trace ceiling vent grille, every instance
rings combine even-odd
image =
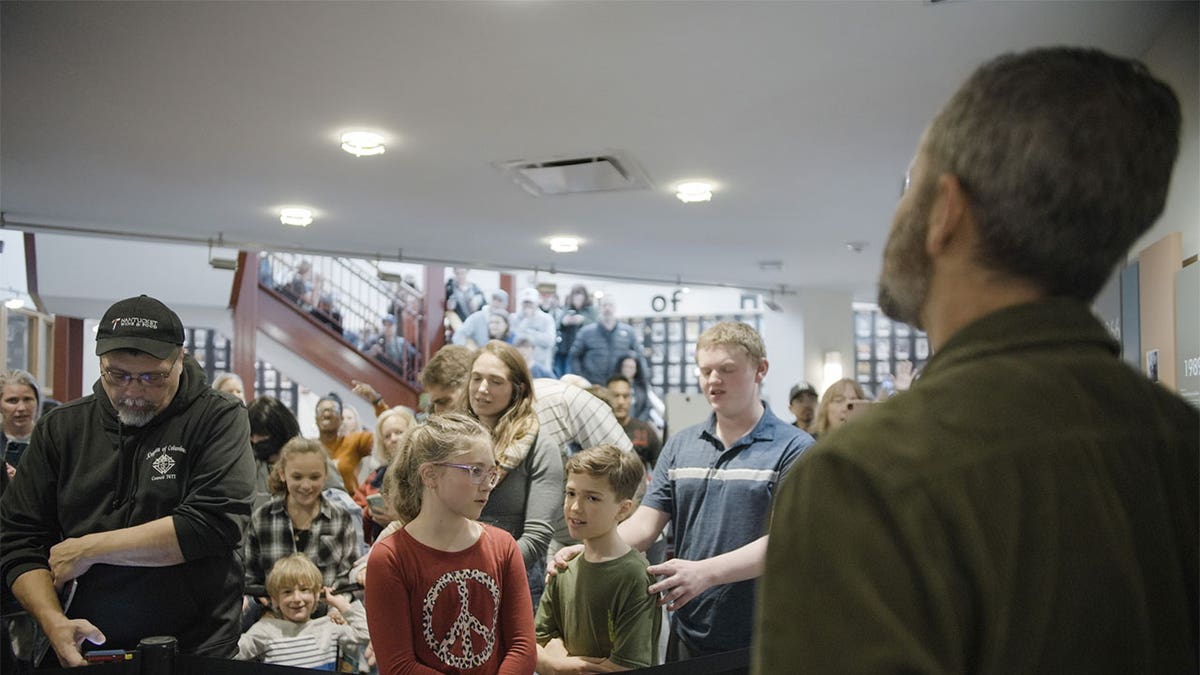
[[[563,195],[580,193],[650,189],[652,185],[646,175],[633,159],[618,151],[579,157],[556,157],[540,160],[517,160],[494,163],[495,167],[512,178],[520,186],[534,196]]]

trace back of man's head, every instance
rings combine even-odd
[[[1151,76],[1143,64],[1087,49],[1051,48],[1003,55],[981,66],[948,102],[929,128],[924,144],[930,181],[947,172],[956,176],[964,188],[980,232],[979,261],[987,267],[1033,281],[1048,294],[1092,300],[1135,239],[1151,227],[1162,211],[1178,149],[1181,114],[1177,100],[1169,86]]]
[[[461,345],[445,345],[436,352],[426,365],[420,375],[420,381],[424,387],[458,387],[466,381],[474,356],[473,350]]]

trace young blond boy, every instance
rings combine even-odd
[[[538,647],[537,673],[544,675],[587,669],[612,672],[651,666],[657,662],[657,644],[662,614],[654,597],[646,590],[654,580],[647,572],[646,559],[620,538],[616,526],[635,510],[634,494],[644,481],[645,467],[636,453],[622,451],[613,446],[599,446],[573,455],[567,463],[564,513],[571,536],[584,542],[584,552],[548,582],[535,618]]]
[[[355,652],[359,646],[367,644],[369,636],[363,605],[334,594],[330,588],[322,586],[322,572],[302,553],[295,553],[277,561],[267,575],[266,585],[275,615],[266,615],[239,638],[237,658],[241,660],[260,660],[264,663],[333,671],[337,668],[340,653]],[[313,620],[311,616],[323,591],[326,603],[341,613],[345,623],[336,623],[329,615]]]

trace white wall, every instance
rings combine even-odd
[[[700,314],[725,314],[750,311],[742,309],[741,299],[745,292],[739,289],[701,286],[688,288],[667,284],[652,284],[625,282],[587,278],[569,275],[520,271],[513,272],[515,279],[515,289],[518,295],[524,288],[534,288],[540,283],[556,283],[558,297],[565,304],[572,285],[583,284],[592,295],[599,291],[616,300],[617,312],[620,317],[656,317],[689,316]],[[662,295],[665,302],[665,311],[659,312],[654,309],[654,297]],[[762,304],[757,293],[750,293],[761,310]],[[673,294],[678,290],[677,302],[672,306],[671,302]]]
[[[6,300],[13,297],[19,297],[25,301],[27,307],[32,307],[32,302],[27,293],[26,272],[24,246],[24,232],[12,230],[0,230],[0,240],[3,244],[3,251],[0,255],[0,301]]]
[[[371,405],[353,393],[348,383],[344,383],[329,375],[298,356],[278,342],[261,332],[256,332],[256,357],[265,361],[300,385],[297,403],[297,416],[303,436],[316,438],[315,407],[319,398],[331,392],[337,393],[345,405],[353,405],[359,413],[362,424],[373,429],[375,420],[374,410]]]
[[[207,246],[185,245],[80,236],[37,234],[35,238],[39,293],[49,313],[81,318],[99,319],[110,305],[117,300],[145,293],[159,299],[177,312],[185,325],[211,327],[227,335],[232,335],[232,321],[228,306],[234,271],[213,269],[209,266]]]
[[[1134,261],[1141,250],[1170,233],[1178,231],[1182,234],[1182,254],[1185,259],[1200,252],[1200,49],[1200,3],[1180,3],[1173,18],[1142,59],[1153,73],[1172,87],[1180,101],[1182,116],[1179,157],[1176,164],[1165,209],[1158,222],[1131,248],[1129,259]]]
[[[794,295],[783,296],[777,300],[783,309],[782,313],[769,313],[763,331],[771,336],[767,344],[771,367],[764,385],[764,392],[776,414],[790,421],[791,417],[787,410],[787,397],[791,386],[802,380],[809,381],[821,394],[829,383],[823,381],[824,357],[827,352],[839,352],[844,376],[849,376],[853,371],[852,309],[853,295],[849,290],[802,289]]]

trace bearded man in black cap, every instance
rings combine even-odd
[[[83,654],[98,647],[133,650],[142,638],[159,635],[176,636],[180,652],[227,658],[236,653],[241,605],[243,570],[237,553],[250,512],[254,473],[246,410],[237,399],[209,388],[200,365],[184,349],[184,331],[178,315],[156,299],[144,295],[119,301],[107,310],[98,328],[96,347],[101,375],[90,395],[56,408],[38,423],[17,475],[0,503],[0,568],[13,593],[40,625],[63,666],[84,665]]]

